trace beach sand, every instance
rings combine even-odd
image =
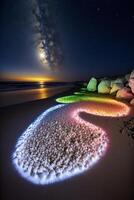
[[[0,137],[2,172],[1,180],[2,186],[2,200],[7,200],[11,199],[16,200],[121,200],[129,200],[133,199],[134,192],[133,188],[134,184],[134,140],[125,133],[121,134],[120,130],[123,126],[123,121],[131,118],[130,116],[123,118],[114,118],[97,116],[85,114],[82,117],[87,121],[89,121],[101,127],[107,131],[110,143],[107,151],[105,156],[91,169],[79,175],[61,182],[50,185],[42,185],[44,186],[35,185],[29,182],[22,178],[14,168],[12,164],[12,158],[11,158],[16,142],[19,137],[32,122],[45,110],[53,105],[56,105],[55,98],[63,95],[56,95],[56,96],[48,99],[44,99],[11,106],[6,107],[1,110],[1,139]],[[64,93],[64,95],[70,93]]]

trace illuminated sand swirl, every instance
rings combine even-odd
[[[80,96],[73,95],[75,96],[71,95],[73,96],[68,96],[57,98],[56,101],[60,103],[72,103],[79,102],[79,106],[78,110],[80,111],[87,112],[91,114],[102,116],[113,117],[121,117],[129,115],[129,114],[131,110],[129,106],[122,102],[110,98],[94,97],[84,96],[78,95]]]
[[[81,102],[72,104],[74,108],[75,105],[80,105],[75,108],[73,112],[73,115],[78,117],[79,115],[79,113],[83,112],[95,115],[109,117],[123,117],[129,115],[130,111],[130,107],[125,104],[121,102],[119,102],[115,100],[111,100],[107,102],[92,102],[94,101],[86,102]]]
[[[74,104],[76,105],[71,104],[67,105],[58,105],[51,108],[47,110],[37,118],[37,120],[31,124],[18,140],[13,155],[13,162],[16,168],[21,175],[28,180],[36,184],[49,184],[55,182],[60,181],[75,175],[81,173],[86,170],[93,166],[105,153],[108,146],[108,138],[106,133],[103,129],[83,120],[78,117],[79,113],[76,114],[74,111],[78,109],[79,103]]]

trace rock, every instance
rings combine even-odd
[[[133,98],[130,102],[131,105],[134,106],[134,100]]]
[[[103,80],[99,83],[98,88],[98,93],[107,94],[111,93],[110,92],[111,86],[110,88],[111,82],[110,80]]]
[[[97,79],[93,77],[92,77],[89,82],[87,86],[87,90],[91,92],[95,92],[97,89]]]
[[[134,98],[134,96],[131,92],[131,89],[126,87],[123,88],[119,90],[118,91],[116,94],[116,98],[123,99],[130,100]]]
[[[128,83],[130,76],[130,74],[126,74],[125,77],[125,81],[127,81]]]
[[[112,94],[123,88],[125,86],[121,83],[115,83],[111,85],[113,86],[112,87],[110,91],[110,94]]]
[[[123,79],[119,78],[115,80],[112,80],[111,83],[111,88],[112,88],[114,84],[120,84],[124,86],[123,81]]]
[[[117,78],[119,79],[113,80],[112,79],[111,83],[110,87],[111,86],[110,94],[114,93],[123,88],[124,87],[123,80],[122,78]]]
[[[134,70],[133,70],[130,75],[130,77],[128,83],[128,84],[131,89],[132,93],[134,93]]]

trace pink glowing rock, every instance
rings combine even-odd
[[[119,90],[118,91],[116,94],[116,98],[124,99],[129,100],[133,99],[134,97],[134,96],[131,92],[131,89],[126,87],[123,88]]]
[[[134,106],[134,100],[133,98],[130,102],[131,105]]]
[[[130,88],[131,88],[133,94],[134,92],[134,69],[131,73],[130,78],[128,83]]]

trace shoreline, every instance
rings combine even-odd
[[[92,199],[99,200],[101,196],[103,200],[113,200],[123,199],[121,200],[131,199],[133,192],[133,180],[134,146],[133,139],[129,137],[126,133],[122,133],[119,131],[123,124],[124,119],[130,118],[128,117],[122,118],[100,117],[102,116],[90,115],[84,114],[83,118],[88,121],[101,127],[107,132],[109,139],[109,146],[105,156],[91,169],[79,175],[61,182],[50,185],[36,186],[23,179],[14,168],[12,161],[12,154],[14,151],[15,144],[18,139],[31,123],[37,119],[37,117],[47,109],[57,104],[55,100],[58,97],[66,95],[72,94],[73,91],[76,91],[76,87],[66,92],[61,93],[47,99],[42,99],[1,108],[1,115],[0,115],[2,124],[1,129],[1,152],[2,170],[2,196],[4,200],[8,200],[12,196],[13,199],[25,200],[31,199],[35,200],[40,199],[48,199],[55,200],[55,198],[60,200],[67,199],[74,199],[81,200],[83,196],[87,199]],[[63,197],[67,196],[67,198]]]
[[[67,86],[61,86],[59,87],[46,88],[30,89],[26,90],[12,91],[4,92],[0,94],[0,109],[9,106],[18,105],[24,103],[36,101],[43,99],[48,99],[48,98],[56,96],[57,94],[61,94],[62,96],[62,93],[75,90],[79,86],[71,86],[73,87]]]

